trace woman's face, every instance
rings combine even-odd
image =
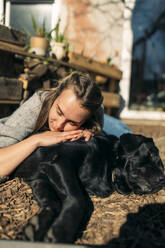
[[[90,114],[88,110],[80,106],[79,100],[76,97],[72,89],[66,89],[64,90],[63,90],[59,97],[55,100],[50,110],[48,119],[49,129],[52,131],[68,131],[75,130],[79,129],[84,122],[88,119]]]

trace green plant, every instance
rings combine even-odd
[[[113,58],[109,57],[107,59],[107,64],[110,64],[112,59]]]
[[[0,23],[4,23],[5,19],[5,15],[6,14],[2,13],[2,16],[0,20]]]
[[[60,22],[61,20],[59,19],[55,27],[55,29],[54,27],[51,31],[51,40],[55,41],[56,42],[62,43],[64,44],[64,48],[67,53],[69,50],[69,43],[67,39],[68,38],[66,38],[64,33],[60,33]],[[55,35],[52,37],[52,33]],[[53,32],[54,31],[54,34]]]
[[[60,25],[60,19],[59,19],[53,31],[55,31],[55,35],[54,40],[57,42],[64,42],[65,40],[66,39],[64,34],[60,33],[59,29]]]
[[[51,33],[52,33],[54,29],[50,30],[52,31],[47,31],[46,28],[46,23],[44,18],[41,26],[38,26],[37,22],[36,21],[34,16],[32,15],[31,14],[32,26],[36,36],[39,37],[44,37],[49,40],[51,39]],[[33,36],[32,35],[30,31],[25,27],[23,27],[23,28],[25,32],[28,36],[29,37]]]
[[[43,19],[43,22],[41,27],[39,27],[33,15],[31,16],[32,20],[32,23],[33,29],[37,37],[46,37],[47,33],[45,23],[45,19]]]

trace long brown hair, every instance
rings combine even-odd
[[[101,126],[98,120],[98,115],[97,111],[101,106],[103,99],[103,97],[99,88],[93,81],[88,74],[84,74],[76,72],[73,72],[73,73],[63,79],[63,80],[59,81],[57,87],[52,90],[48,91],[44,99],[41,110],[36,123],[35,130],[33,131],[46,130],[48,129],[48,120],[49,112],[54,102],[57,98],[62,92],[64,90],[70,88],[72,89],[80,103],[80,105],[86,109],[90,112],[90,117],[85,123],[82,127],[90,130],[94,133],[98,133],[101,129]],[[42,99],[42,94],[44,93],[41,93],[41,101]]]

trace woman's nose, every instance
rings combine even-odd
[[[56,127],[57,131],[63,131],[64,130],[65,122],[66,122],[64,118],[62,117],[57,119],[59,120],[56,122]]]

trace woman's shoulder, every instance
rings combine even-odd
[[[42,106],[42,102],[40,98],[40,95],[36,92],[27,100],[21,105],[9,116],[0,120],[0,147],[2,147],[2,139],[6,141],[11,144],[13,141],[13,143],[17,142],[21,140],[31,133],[33,130]],[[8,141],[7,139],[8,136]]]
[[[43,102],[45,98],[48,94],[48,92],[43,90],[39,90],[37,91],[30,97],[20,106],[22,111],[24,108],[28,108],[29,110],[34,111],[32,110],[36,111],[36,109],[41,108]]]

